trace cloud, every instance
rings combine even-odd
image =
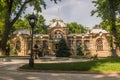
[[[47,5],[46,11],[44,8],[42,12],[43,13],[39,13],[42,14],[44,16],[47,21],[46,21],[48,25],[50,22],[50,20],[57,18],[58,20],[58,18],[62,19],[65,23],[76,22],[83,25],[87,27],[92,27],[96,24],[99,24],[101,21],[101,19],[96,17],[97,16],[90,16],[91,9],[92,11],[94,8],[94,4],[92,4],[92,0],[60,0],[62,1],[57,3],[59,4],[54,4],[56,3],[49,1],[51,0],[45,0]]]

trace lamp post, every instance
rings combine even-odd
[[[103,34],[100,30],[99,35],[101,38]]]
[[[29,61],[29,65],[30,67],[34,67],[34,63],[33,52],[33,31],[37,21],[37,18],[34,14],[34,13],[28,17],[28,20],[31,27],[32,32],[31,35],[31,52]]]
[[[82,46],[84,49],[84,40],[85,36],[86,35],[82,34]]]
[[[85,36],[86,35],[82,34],[82,53],[84,56],[85,48],[84,42],[86,42],[84,40]]]

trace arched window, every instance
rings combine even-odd
[[[21,49],[21,43],[18,39],[18,41],[16,41],[16,48],[20,53]]]
[[[63,38],[61,31],[57,31],[59,30],[55,31],[54,36],[55,39],[59,39]]]
[[[73,40],[68,40],[68,44],[70,48],[72,48],[73,42]]]
[[[84,43],[84,48],[85,50],[89,50],[89,43],[90,45],[89,40],[85,40]]]
[[[29,39],[27,42],[27,50],[31,50],[31,41]]]
[[[96,47],[98,51],[102,51],[103,49],[103,43],[102,39],[97,39],[96,42]]]
[[[77,40],[76,44],[77,46],[82,45],[82,41],[81,40]]]

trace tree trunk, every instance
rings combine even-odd
[[[110,21],[112,34],[114,37],[114,41],[116,41],[117,34],[116,25],[115,26],[116,19],[115,8],[113,3],[114,1],[113,0],[109,0],[110,10]],[[115,44],[114,43],[112,39],[112,44],[111,48],[112,56],[117,56],[116,51],[116,47],[113,45],[117,45]]]
[[[4,31],[1,42],[0,43],[0,55],[5,55],[4,52],[5,52],[6,44],[8,40],[8,37],[10,34],[11,29],[14,24],[21,14],[21,13],[26,5],[28,3],[34,0],[25,0],[21,6],[18,12],[17,14],[16,12],[16,15],[14,19],[11,19],[12,13],[12,8],[13,8],[17,6],[13,6],[13,4],[14,0],[6,0],[5,3],[6,4],[5,11],[5,22],[4,29],[3,33]],[[16,8],[16,9],[17,9],[18,8]]]
[[[4,31],[1,42],[0,47],[0,53],[1,55],[5,55],[5,51],[7,42],[8,40],[8,36],[10,35],[10,31],[12,27],[12,26],[9,21],[6,21],[5,25],[4,26]]]

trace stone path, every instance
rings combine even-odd
[[[18,70],[16,69],[24,64],[28,64],[29,60],[30,59],[11,59],[10,61],[4,62],[6,61],[1,61],[0,64],[0,70]],[[76,59],[69,59],[63,58],[62,60],[58,59],[57,60],[54,58],[49,58],[51,59],[46,58],[44,59],[38,59],[33,61],[36,63],[60,63],[73,62],[81,62],[88,61],[90,60],[82,59],[78,59],[80,60]]]

